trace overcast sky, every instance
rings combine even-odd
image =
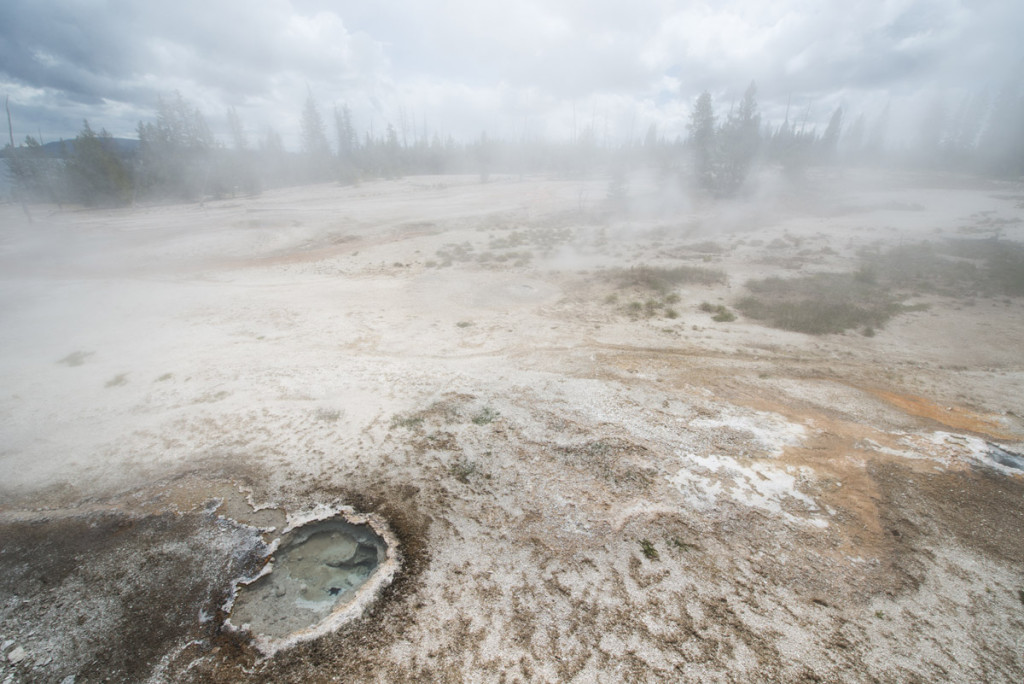
[[[197,0],[1,0],[0,5],[0,95],[9,95],[17,139],[41,134],[45,140],[75,136],[84,118],[118,136],[133,137],[138,120],[152,121],[157,98],[179,92],[204,113],[213,131],[227,141],[226,109],[235,106],[253,143],[274,127],[291,147],[297,146],[299,114],[309,88],[328,121],[335,106],[350,104],[358,130],[405,126],[408,138],[425,129],[468,139],[486,130],[491,137],[568,136],[574,126],[593,125],[600,139],[616,142],[642,136],[652,122],[668,137],[682,136],[693,99],[704,89],[712,91],[718,110],[725,110],[756,79],[763,114],[780,121],[790,100],[794,118],[823,124],[837,105],[844,105],[848,121],[861,112],[872,118],[890,101],[896,120],[911,121],[916,109],[943,97],[954,108],[968,91],[995,90],[1024,69],[1024,0],[722,0],[714,2],[673,2],[666,0]]]

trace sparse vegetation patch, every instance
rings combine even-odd
[[[409,429],[415,428],[421,426],[424,420],[423,416],[413,415],[397,415],[392,418],[390,426],[392,429],[398,427]]]
[[[477,414],[473,416],[472,420],[473,424],[482,425],[488,424],[500,417],[500,413],[492,408],[484,406]]]
[[[658,552],[652,542],[647,539],[642,539],[640,542],[641,548],[644,556],[650,560],[659,560],[660,557]]]
[[[469,483],[469,478],[477,472],[478,468],[476,463],[465,458],[461,458],[450,465],[449,470],[450,474],[458,481],[464,484]]]
[[[112,387],[121,386],[127,384],[127,374],[123,373],[115,376],[104,384],[108,388]]]
[[[726,251],[726,249],[718,243],[711,241],[702,242],[685,245],[681,247],[682,250],[706,254],[720,254]]]
[[[714,305],[706,301],[699,306],[699,309],[704,313],[713,313],[712,320],[718,322],[731,322],[736,320],[736,316],[723,305]]]
[[[700,550],[698,546],[694,544],[683,541],[677,537],[673,537],[668,540],[670,545],[684,552]]]
[[[873,329],[881,326],[893,316],[908,309],[876,284],[850,273],[831,274],[818,274],[794,279],[770,278],[747,282],[747,288],[752,294],[741,299],[736,304],[736,308],[744,315],[777,328],[811,334],[839,333],[849,329],[868,326]]]
[[[645,266],[641,266],[612,272],[612,276],[620,289],[631,289],[643,299],[630,301],[621,308],[622,312],[634,319],[649,318],[660,315],[670,319],[678,318],[680,312],[671,306],[681,300],[679,294],[671,290],[682,284],[694,284],[711,285],[726,282],[725,272],[705,268],[682,266],[670,268],[660,268]],[[605,304],[617,304],[620,298],[616,293],[612,293],[604,298]]]
[[[93,352],[76,351],[59,360],[58,363],[73,367],[82,365],[89,357],[93,355]]]
[[[602,479],[617,492],[624,493],[646,491],[652,484],[651,471],[637,464],[635,459],[644,453],[644,447],[625,440],[613,438],[606,438],[585,443],[557,448],[561,462],[590,476]]]
[[[465,262],[473,259],[472,253],[474,249],[473,245],[467,241],[460,244],[450,243],[437,250],[436,255],[440,263],[440,267],[449,267],[455,262]]]
[[[856,272],[820,274],[791,279],[773,278],[751,281],[746,285],[751,294],[738,301],[735,307],[743,314],[777,328],[813,334],[835,333],[859,327],[863,335],[870,337],[890,318],[904,311],[921,310],[922,306],[906,306],[901,303],[907,296],[925,294],[958,297],[1024,295],[1024,244],[1004,240],[988,239],[984,240],[951,240],[942,245],[923,243],[901,246],[883,253],[867,250],[861,252],[862,264]]]
[[[634,287],[647,290],[666,295],[674,288],[684,284],[712,285],[725,283],[727,279],[724,272],[716,269],[689,266],[663,267],[652,267],[643,265],[627,269],[620,270],[616,275],[621,287]]]
[[[341,417],[342,412],[337,409],[330,409],[321,407],[316,410],[315,415],[318,420],[329,423],[336,423]]]
[[[987,239],[955,239],[936,244],[925,242],[897,247],[883,253],[861,252],[864,262],[858,274],[859,279],[893,289],[955,297],[1024,295],[1024,243],[991,238]]]

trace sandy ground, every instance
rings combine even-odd
[[[870,338],[856,332],[818,337],[776,330],[747,319],[718,323],[697,307],[704,301],[732,306],[748,278],[855,269],[858,250],[961,236],[1024,240],[1024,188],[1013,184],[847,172],[726,204],[667,197],[635,179],[631,216],[603,212],[607,181],[443,177],[290,189],[198,205],[89,211],[34,207],[30,226],[17,206],[0,209],[0,682],[173,681],[576,681],[906,681],[1021,682],[1024,673],[1024,476],[990,458],[990,443],[1020,452],[1024,430],[1024,300],[927,298],[928,309],[899,315]],[[268,542],[287,518],[324,506],[350,506],[388,521],[401,546],[399,576],[360,619],[327,636],[264,658],[242,634],[221,629],[233,581],[259,569]],[[726,271],[728,283],[679,287],[678,317],[630,318],[611,269],[639,264],[705,266]]]

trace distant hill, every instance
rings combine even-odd
[[[56,158],[62,158],[66,156],[70,156],[74,151],[74,139],[46,143],[41,147],[47,157]],[[112,138],[111,141],[114,145],[115,150],[118,155],[122,157],[129,157],[134,156],[140,145],[140,141],[136,139]],[[11,152],[9,146],[0,150],[0,158],[5,158],[10,156]]]

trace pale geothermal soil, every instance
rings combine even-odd
[[[1019,454],[1024,433],[1024,298],[917,296],[928,308],[899,314],[869,337],[857,332],[816,336],[773,329],[751,319],[715,323],[700,302],[733,306],[750,278],[858,269],[858,251],[958,237],[1024,241],[1024,191],[1020,185],[852,172],[790,184],[765,178],[763,195],[730,204],[668,197],[634,178],[632,215],[605,213],[606,180],[416,178],[343,187],[329,184],[199,204],[107,210],[31,206],[31,226],[18,205],[0,208],[0,682],[793,681],[1024,682],[1024,482],[1021,471],[993,461],[990,443]],[[223,627],[234,581],[258,572],[269,544],[287,519],[318,508],[348,506],[386,521],[399,542],[400,570],[362,617],[322,637],[264,656],[246,634]],[[696,265],[725,271],[726,284],[678,286],[677,316],[629,316],[626,304],[645,295],[620,287],[613,268]]]

